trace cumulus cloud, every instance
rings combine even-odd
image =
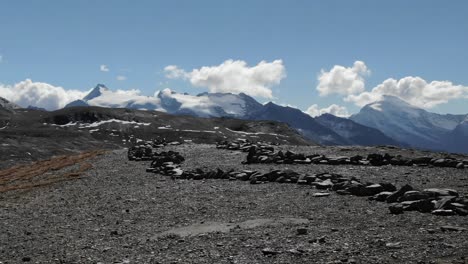
[[[314,104],[309,107],[306,111],[306,113],[313,117],[319,116],[323,114],[327,113],[340,117],[349,117],[350,115],[346,107],[333,104],[325,108],[320,109],[318,105]]]
[[[115,78],[119,81],[123,81],[127,80],[127,77],[122,75],[120,75]]]
[[[322,70],[318,77],[318,85],[316,89],[319,91],[320,96],[324,96],[332,94],[339,94],[343,95],[354,94],[362,92],[365,90],[365,84],[364,77],[370,73],[370,72],[364,62],[360,61],[355,61],[352,67],[347,67],[336,65],[329,71]]]
[[[415,106],[428,109],[448,102],[453,99],[462,98],[468,98],[468,86],[456,85],[449,81],[435,81],[429,82],[419,77],[408,76],[398,80],[390,78],[386,80],[369,91],[365,91],[365,78],[370,72],[364,62],[360,61],[356,61],[352,67],[345,67],[340,65],[336,65],[329,71],[322,70],[318,77],[319,82],[316,88],[321,96],[333,94],[339,94],[344,96],[344,101],[353,103],[361,107],[365,105],[382,99],[383,95],[392,95],[400,98]]]
[[[188,73],[187,73],[182,69],[178,68],[178,66],[174,65],[169,65],[164,68],[164,72],[165,72],[167,78],[172,79],[185,79],[190,77]]]
[[[271,86],[279,84],[282,79],[286,77],[285,68],[281,59],[270,62],[262,61],[255,66],[249,67],[245,61],[237,60],[228,60],[217,66],[205,66],[188,72],[174,65],[170,65],[164,68],[167,78],[174,79],[182,79],[187,80],[193,85],[197,87],[205,87],[211,92],[216,92],[225,93],[229,92],[234,93],[244,93],[253,96],[257,96],[265,98],[273,98],[272,93]]]
[[[392,79],[388,79],[374,88],[370,91],[363,92],[355,95],[351,94],[346,97],[344,101],[352,102],[359,106],[363,106],[376,101],[381,100],[383,95],[389,95],[396,96],[415,106],[423,108],[431,108],[437,105],[445,103],[453,99],[462,98],[468,98],[468,86],[456,85],[449,81],[436,81],[428,82],[421,78],[409,76],[398,80]]]
[[[109,69],[107,65],[100,65],[100,71],[105,72],[109,72]]]
[[[67,90],[61,87],[50,85],[52,84],[31,81],[30,79],[27,79],[14,85],[0,85],[0,96],[21,106],[21,107],[34,106],[44,108],[48,110],[55,110],[63,107],[68,103],[75,100],[80,99],[87,93],[77,90]]]

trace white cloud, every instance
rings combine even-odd
[[[371,74],[364,62],[360,61],[355,61],[352,67],[347,67],[336,65],[329,71],[322,70],[318,77],[319,82],[316,88],[319,92],[320,96],[325,96],[331,94],[340,94],[344,95],[353,94],[359,93],[364,91],[365,85],[364,76]]]
[[[333,104],[325,108],[320,109],[318,105],[314,104],[309,107],[306,111],[306,113],[313,117],[319,116],[323,114],[327,113],[340,117],[349,117],[350,115],[346,107]]]
[[[351,94],[346,97],[344,101],[352,102],[359,106],[363,106],[376,101],[381,100],[383,95],[389,95],[396,96],[415,106],[423,108],[431,108],[437,105],[446,103],[453,99],[462,98],[468,98],[468,86],[456,85],[448,81],[433,81],[429,83],[422,78],[409,76],[398,80],[392,79],[388,79],[371,90],[355,95]]]
[[[70,102],[81,98],[88,92],[84,92],[76,90],[67,90],[61,87],[51,85],[46,83],[34,82],[27,78],[26,80],[11,86],[0,85],[0,96],[21,106],[26,107],[30,105],[47,109],[48,110],[55,110],[63,107]]]
[[[107,65],[100,65],[100,71],[105,72],[109,72],[109,69]]]
[[[281,59],[270,62],[262,61],[255,66],[249,67],[245,61],[237,60],[228,60],[217,66],[205,66],[198,69],[193,69],[190,73],[174,65],[170,65],[164,68],[167,78],[176,79],[183,79],[187,80],[193,85],[197,87],[205,87],[211,92],[216,92],[225,93],[229,92],[234,93],[244,93],[253,96],[257,96],[265,98],[273,98],[271,86],[279,84],[282,79],[286,77],[285,68]]]
[[[127,77],[122,75],[120,75],[115,78],[119,81],[123,81],[127,80]]]
[[[0,63],[4,62],[3,61],[3,55],[0,54]]]
[[[174,65],[169,65],[164,68],[164,72],[166,73],[166,77],[170,79],[185,79],[190,77],[188,73],[187,73],[182,69],[178,68],[178,66]]]
[[[339,65],[335,65],[329,72],[322,70],[318,77],[319,84],[316,88],[321,96],[333,94],[339,94],[344,96],[344,101],[353,103],[361,107],[365,105],[382,99],[383,95],[389,95],[396,96],[415,106],[423,108],[431,108],[448,102],[453,99],[462,98],[468,98],[468,86],[456,85],[449,81],[436,81],[428,82],[421,78],[409,76],[398,80],[392,79],[388,79],[374,88],[370,91],[365,91],[365,82],[364,77],[368,75],[370,72],[364,62],[360,61],[355,61],[353,67],[346,67]]]

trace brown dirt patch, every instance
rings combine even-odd
[[[103,154],[105,150],[95,150],[91,151],[87,151],[76,155],[64,155],[56,157],[26,165],[15,166],[4,170],[0,170],[0,192],[5,192],[15,190],[27,190],[37,187],[50,185],[59,182],[80,178],[85,171],[89,170],[93,166],[87,161],[90,159]]]

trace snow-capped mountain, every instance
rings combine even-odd
[[[118,91],[116,92],[112,91],[102,84],[98,84],[84,97],[80,100],[76,100],[66,105],[65,108],[79,106],[96,106],[112,108],[128,108],[133,109],[156,110],[165,111],[160,106],[160,102],[159,98],[155,97],[145,96],[140,95],[135,91]]]
[[[466,115],[443,115],[429,112],[423,109],[413,106],[402,100],[393,96],[384,96],[382,100],[367,105],[362,108],[360,112],[350,117],[350,119],[360,124],[378,129],[395,140],[402,142],[414,147],[426,149],[439,150],[450,150],[445,142],[445,138],[466,118]]]
[[[353,143],[339,135],[332,130],[320,124],[307,114],[295,108],[281,106],[270,102],[264,105],[257,102],[254,98],[242,93],[238,94],[224,93],[203,93],[196,95],[191,95],[184,93],[178,93],[169,89],[165,89],[157,93],[152,97],[111,91],[102,84],[98,84],[92,91],[82,99],[70,103],[65,107],[80,106],[97,106],[113,108],[122,108],[155,110],[167,112],[173,114],[189,115],[201,117],[227,117],[254,120],[270,120],[283,122],[288,124],[294,128],[307,138],[318,143],[330,145],[348,145]]]
[[[82,99],[70,103],[65,107],[78,106],[98,106],[112,108],[123,108],[153,110],[182,115],[190,115],[200,117],[225,117],[254,120],[270,120],[284,122],[294,128],[305,137],[318,143],[329,145],[390,145],[411,146],[420,148],[442,150],[451,150],[447,138],[449,134],[457,128],[457,131],[465,129],[460,123],[466,118],[462,115],[440,115],[415,107],[396,97],[384,96],[383,100],[370,104],[362,108],[360,112],[349,119],[340,118],[329,115],[314,118],[298,109],[279,105],[272,102],[262,105],[253,98],[245,94],[219,93],[203,93],[196,95],[180,93],[167,89],[158,92],[153,96],[142,96],[136,91],[111,91],[105,85],[99,84]]]
[[[314,119],[324,126],[330,129],[342,137],[348,140],[348,143],[352,145],[363,145],[367,146],[386,145],[392,145],[396,146],[405,144],[400,143],[381,132],[380,130],[359,124],[349,119],[338,117],[331,114],[322,114]]]
[[[2,97],[0,97],[0,109],[2,109],[10,112],[15,110],[16,109],[20,109],[21,107],[9,101]]]
[[[247,95],[242,93],[238,95],[229,93],[202,93],[195,96],[184,93],[183,94],[172,91],[169,89],[164,89],[157,94],[157,98],[160,99],[160,107],[164,109],[166,112],[178,114],[187,114],[202,117],[229,117],[242,118],[248,115],[249,113],[257,111],[262,105]]]

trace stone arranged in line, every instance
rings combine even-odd
[[[180,165],[185,159],[180,153],[172,151],[156,153],[144,154],[152,157],[152,161],[147,171],[167,176],[171,176],[174,179],[190,179],[194,180],[215,179],[224,179],[232,181],[248,181],[252,184],[257,184],[270,182],[283,183],[287,183],[312,186],[321,192],[311,195],[314,197],[325,197],[329,196],[331,191],[341,195],[367,196],[371,200],[382,202],[386,202],[390,204],[389,209],[391,214],[400,214],[406,211],[418,211],[424,213],[430,213],[443,216],[456,215],[464,216],[468,215],[468,199],[461,195],[456,190],[443,188],[437,188],[418,190],[409,185],[405,185],[398,189],[393,184],[386,182],[381,183],[361,182],[357,177],[346,177],[339,174],[326,172],[311,175],[307,174],[301,174],[290,169],[279,170],[275,170],[265,173],[253,170],[245,170],[237,171],[232,169],[228,171],[224,171],[220,169],[212,170],[204,170],[200,168],[185,171],[181,169]],[[286,152],[285,157],[293,157],[297,159],[299,156],[291,152]],[[252,153],[250,148],[249,155]]]
[[[316,154],[307,155],[302,153],[296,153],[291,151],[265,152],[255,146],[251,146],[248,150],[248,154],[246,159],[245,164],[263,163],[288,164],[314,164],[337,165],[360,165],[381,166],[385,165],[404,166],[423,166],[448,167],[461,169],[468,168],[468,160],[460,160],[452,157],[440,158],[425,157],[407,158],[400,155],[380,154],[377,153],[369,154],[365,157],[360,155],[351,156],[351,157],[346,156],[328,157],[324,155]]]
[[[257,151],[260,153],[268,154],[274,152],[274,146],[279,144],[275,144],[270,142],[265,142],[261,141],[253,142],[247,139],[242,138],[238,138],[238,139],[231,141],[225,141],[219,142],[216,144],[216,148],[220,149],[235,150],[246,152],[252,147],[256,147]]]
[[[171,151],[167,152],[153,153],[153,160],[150,165],[150,167],[146,169],[147,172],[151,172],[158,173],[163,175],[172,176],[180,176],[185,172],[180,168],[180,164],[186,159],[177,152]]]
[[[205,170],[198,168],[193,170],[183,171],[179,164],[185,160],[179,153],[170,151],[158,153],[146,172],[160,173],[161,175],[170,176],[174,179],[189,179],[193,180],[216,179],[223,179],[233,181],[248,181],[252,184],[257,184],[270,182],[283,183],[287,183],[313,186],[322,192],[311,195],[314,197],[326,197],[330,195],[327,191],[333,191],[338,194],[342,195],[367,196],[371,200],[382,202],[386,202],[390,204],[389,209],[391,214],[400,214],[406,211],[418,211],[424,213],[430,213],[443,216],[453,215],[468,216],[468,199],[459,195],[456,190],[448,189],[425,189],[421,191],[413,189],[410,185],[405,185],[398,189],[392,184],[387,182],[379,183],[364,183],[354,177],[346,177],[342,175],[333,173],[322,173],[310,175],[305,174],[301,174],[289,169],[279,170],[274,170],[266,173],[262,173],[258,171],[250,170],[235,171],[235,170],[224,171],[220,169],[212,170]]]
[[[144,141],[142,142],[138,145],[133,146],[128,149],[128,153],[127,155],[129,160],[142,161],[146,161],[151,160],[155,157],[155,153],[153,152],[153,148],[161,148],[168,145],[180,145],[181,143],[177,141],[167,142],[165,138],[160,138],[162,139],[155,139],[148,141]]]

